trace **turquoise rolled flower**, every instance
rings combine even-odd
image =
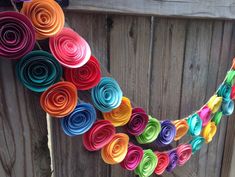
[[[98,84],[98,85],[93,88],[92,87],[91,94],[92,100],[96,108],[102,112],[109,112],[114,109],[118,107],[121,103],[123,94],[121,89],[118,84],[113,78],[107,77],[103,77]]]
[[[204,138],[200,136],[197,136],[195,137],[188,143],[191,144],[192,148],[192,152],[193,154],[197,151],[201,149],[202,145],[205,143],[205,139]]]
[[[62,75],[62,69],[60,65],[56,59],[50,53],[43,51],[33,51],[25,55],[22,59],[21,58],[17,64],[16,69],[17,76],[22,84],[29,89],[35,92],[42,92],[55,83],[59,81]]]
[[[231,90],[231,86],[229,84],[225,83],[224,83],[220,85],[217,91],[217,96],[222,97],[224,98],[222,99],[229,99],[230,98]]]
[[[223,114],[224,115],[228,116],[232,114],[234,110],[234,104],[233,100],[229,99],[223,99],[222,106],[221,105],[221,110]]]
[[[196,113],[194,114],[189,117],[188,117],[187,121],[189,128],[188,133],[192,136],[196,136],[200,135],[202,128],[202,121],[198,114]]]

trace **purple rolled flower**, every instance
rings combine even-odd
[[[16,2],[30,2],[32,0],[13,0]]]
[[[140,135],[144,130],[146,127],[148,123],[149,118],[145,111],[143,110],[145,109],[139,108],[134,108],[133,110],[132,108],[132,113],[131,117],[129,121],[126,125],[126,129],[129,134],[136,136]]]
[[[156,138],[156,143],[159,147],[163,147],[170,144],[173,141],[176,134],[176,128],[174,124],[172,124],[172,122],[168,120],[166,120],[161,122],[161,132],[159,134],[157,140]]]
[[[172,172],[176,166],[179,158],[177,154],[176,150],[171,150],[173,151],[170,151],[168,155],[169,155],[169,163],[166,169],[168,172]]]

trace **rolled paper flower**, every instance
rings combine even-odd
[[[234,110],[234,102],[230,99],[224,99],[222,103],[221,110],[223,114],[224,115],[228,116],[232,114]]]
[[[33,27],[29,19],[25,16],[17,12],[0,12],[0,57],[2,57],[10,59],[19,59],[33,49],[35,44],[35,32]]]
[[[168,145],[174,140],[176,133],[176,128],[174,124],[172,124],[172,122],[168,120],[166,120],[161,122],[161,131],[158,136],[156,140],[156,144],[160,147],[162,147]]]
[[[200,150],[205,141],[205,139],[204,138],[200,136],[197,136],[195,137],[188,143],[191,144],[192,148],[192,153],[193,155],[196,151]]]
[[[179,158],[177,153],[176,150],[173,150],[168,153],[169,155],[169,163],[166,169],[167,172],[172,172],[176,166],[178,162],[178,160]]]
[[[228,84],[224,83],[220,85],[217,91],[217,95],[220,97],[222,97],[226,99],[230,98],[231,90],[231,86]]]
[[[187,134],[189,127],[187,121],[184,119],[180,120],[173,121],[174,126],[175,124],[176,130],[176,134],[174,140],[176,141],[180,140],[183,136]]]
[[[132,111],[131,103],[129,99],[125,97],[122,97],[122,101],[120,105],[116,108],[109,112],[107,112],[103,113],[103,115],[104,119],[109,120],[115,127],[120,126],[122,126],[128,123],[130,119]]]
[[[202,137],[204,137],[206,143],[208,143],[212,141],[212,139],[216,133],[217,129],[217,128],[214,122],[209,122],[203,129],[202,133]]]
[[[212,122],[214,122],[216,126],[220,123],[222,116],[223,115],[221,111],[220,111],[216,113],[215,114],[212,119]]]
[[[28,17],[31,21],[35,29],[36,33],[36,39],[41,40],[55,35],[63,29],[64,23],[65,20],[63,11],[57,2],[53,0],[48,0],[44,1],[40,0],[33,0],[30,2],[24,2],[21,12],[22,13]]]
[[[132,113],[131,117],[129,121],[126,125],[126,127],[125,127],[128,133],[135,136],[139,136],[143,132],[147,125],[149,120],[149,118],[145,111],[143,110],[145,109],[139,108],[134,108],[133,110],[132,108]]]
[[[92,100],[96,108],[100,110],[102,112],[109,112],[114,109],[118,107],[121,103],[123,94],[118,84],[113,78],[107,77],[103,77],[100,81],[98,85],[93,88],[92,89],[91,94]]]
[[[32,0],[13,0],[16,2],[25,2],[30,1]]]
[[[233,70],[235,70],[235,58],[233,58],[232,67]]]
[[[235,100],[235,85],[233,85],[231,89],[230,99]]]
[[[70,68],[78,68],[86,64],[90,58],[91,56],[91,51],[90,47],[86,41],[78,34],[70,28],[64,28],[61,32],[50,38],[49,44],[51,52],[60,63],[64,66]]]
[[[143,132],[143,133],[138,136],[136,136],[136,138],[138,142],[138,143],[142,144],[153,143],[151,142],[155,141],[159,134],[161,130],[161,126],[160,122],[156,119],[151,117],[152,116],[149,116],[149,120],[147,125]]]
[[[226,76],[225,81],[227,84],[232,85],[234,84],[235,72],[235,70],[231,70],[229,71],[228,71]]]
[[[192,146],[189,144],[182,144],[178,146],[176,150],[177,156],[178,154],[178,159],[177,163],[179,166],[183,166],[190,158],[192,154]]]
[[[188,117],[187,121],[189,126],[189,130],[188,133],[192,136],[196,136],[200,135],[202,128],[202,121],[198,114],[196,113],[194,114],[189,117]]]
[[[210,120],[211,118],[211,111],[209,107],[207,106],[203,106],[205,107],[201,108],[199,112],[198,113],[198,114],[202,121],[202,126],[206,126]]]
[[[62,118],[70,114],[75,108],[77,104],[77,92],[76,88],[72,83],[64,81],[61,81],[51,86],[44,92],[42,94],[40,98],[40,103],[43,110],[53,117]]]
[[[135,170],[135,173],[141,177],[149,177],[154,171],[156,167],[158,162],[158,158],[157,157],[151,149],[146,149],[148,150],[144,150],[144,154],[142,159],[140,163]]]
[[[110,142],[101,149],[101,153],[102,159],[103,159],[105,163],[110,164],[115,164],[119,163],[123,161],[127,153],[128,146],[129,140],[129,136],[123,133],[118,133],[116,134],[115,134]]]
[[[41,51],[33,51],[29,53],[21,59],[19,61],[17,64],[16,68],[16,72],[19,79],[24,86],[33,91],[38,92],[42,92],[55,83],[59,81],[62,75],[62,69],[60,65],[54,57],[50,54],[44,51],[39,50]]]
[[[91,56],[87,63],[81,67],[79,68],[65,68],[65,78],[66,80],[71,82],[76,86],[78,90],[88,90],[92,88],[98,84],[101,78],[101,74],[100,65],[97,59],[93,56]]]
[[[131,143],[129,143],[128,150],[125,158],[120,164],[122,168],[123,166],[123,168],[131,171],[135,169],[138,166],[142,159],[143,155],[143,150],[142,148]]]
[[[110,121],[106,120],[97,120],[93,125],[89,131],[84,134],[83,139],[83,143],[86,149],[90,151],[94,151],[98,150],[102,148],[109,143],[112,139],[116,131],[114,126],[112,125]]]
[[[223,98],[221,97],[216,96],[218,95],[213,95],[209,100],[207,104],[207,105],[212,112],[213,113],[217,112],[219,109],[220,109]]]
[[[79,103],[71,114],[61,119],[61,126],[64,132],[69,136],[74,136],[83,134],[89,130],[92,126],[94,123],[96,119],[96,111],[94,107],[90,104],[86,103]]]
[[[168,154],[163,152],[155,152],[155,154],[156,154],[158,158],[158,162],[156,167],[155,169],[155,173],[158,175],[164,174],[163,173],[169,164],[170,159],[169,158]]]

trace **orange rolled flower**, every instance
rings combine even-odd
[[[103,113],[103,115],[104,119],[109,120],[115,127],[119,126],[123,126],[123,125],[127,124],[130,119],[132,111],[132,107],[129,99],[125,97],[122,97],[122,101],[119,107],[116,108],[109,112]]]
[[[103,159],[105,163],[110,164],[115,164],[119,163],[123,161],[127,153],[128,146],[129,140],[129,136],[123,133],[118,133],[116,134],[115,134],[110,142],[102,148],[101,153],[102,159]]]
[[[233,58],[232,67],[233,70],[235,70],[235,58]]]
[[[180,120],[173,121],[174,126],[175,124],[176,130],[176,135],[174,139],[176,141],[180,140],[183,136],[187,134],[189,127],[186,120],[184,119]]]
[[[36,38],[37,40],[41,40],[55,35],[56,34],[60,31],[61,31],[64,25],[65,17],[64,19],[64,14],[62,9],[56,1],[52,0],[33,0],[29,2],[24,2],[21,12],[22,13],[28,17],[32,23],[35,29],[36,33]]]
[[[62,81],[55,84],[50,87],[44,92],[43,93],[40,98],[40,102],[41,106],[45,112],[54,117],[61,118],[70,114],[75,108],[77,104],[77,90],[75,86],[72,83],[68,82]]]

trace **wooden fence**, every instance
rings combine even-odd
[[[225,19],[234,19],[234,3],[230,0],[219,1],[167,0],[163,1],[131,0],[98,0],[72,0],[69,7],[65,11],[66,23],[84,37],[91,46],[93,54],[99,59],[103,66],[103,71],[107,70],[118,81],[126,96],[140,106],[144,107],[148,113],[159,119],[175,119],[182,118],[196,110],[211,96],[222,81],[235,55],[235,21]],[[0,59],[0,177],[48,177],[52,174],[56,177],[126,177],[135,176],[134,173],[123,170],[118,165],[112,166],[106,165],[102,160],[99,152],[90,153],[84,149],[80,136],[71,138],[64,134],[57,119],[50,119],[49,133],[51,153],[48,146],[48,132],[46,115],[39,106],[39,95],[26,90],[17,80],[14,72],[15,62]],[[230,117],[223,119],[216,136],[210,144],[204,146],[200,152],[193,156],[191,160],[183,167],[177,167],[173,173],[164,173],[163,177],[233,177],[235,173],[231,168],[231,164],[235,163],[234,143],[235,125],[235,114]],[[47,50],[46,41],[40,45]],[[199,17],[204,17],[204,19],[195,19]],[[182,142],[188,141],[185,137]]]

